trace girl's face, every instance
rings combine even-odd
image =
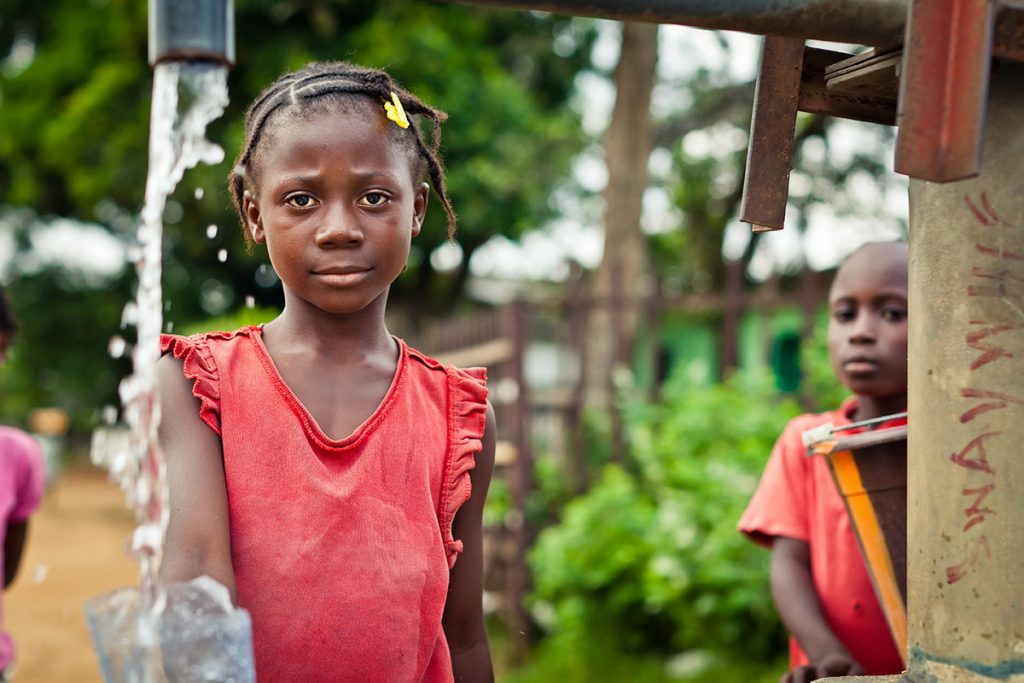
[[[374,302],[385,303],[389,287],[406,266],[411,238],[420,232],[428,197],[428,186],[416,181],[408,152],[390,138],[394,124],[386,119],[382,106],[379,112],[361,103],[354,103],[343,111],[333,110],[300,119],[286,118],[270,138],[265,139],[258,158],[256,195],[246,191],[243,207],[254,241],[266,244],[271,263],[284,284],[287,300],[297,297],[331,314],[359,312]]]
[[[839,270],[830,292],[829,351],[834,370],[839,380],[857,396],[881,398],[905,394],[907,387],[908,350],[907,305],[908,272],[906,244],[870,244],[849,257]]]

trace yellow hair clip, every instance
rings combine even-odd
[[[404,129],[409,128],[409,121],[399,98],[394,92],[390,92],[392,102],[385,101],[384,106],[388,119],[393,121],[400,127]]]

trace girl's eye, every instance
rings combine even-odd
[[[365,204],[371,206],[380,206],[386,203],[389,198],[383,192],[369,192],[363,196],[362,201]]]
[[[315,200],[309,195],[300,193],[289,196],[286,200],[286,203],[291,206],[299,208],[306,208],[312,206]]]
[[[907,319],[907,310],[897,307],[887,307],[882,310],[882,319],[888,322],[901,322]]]

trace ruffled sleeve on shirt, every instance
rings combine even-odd
[[[165,354],[171,352],[175,358],[183,360],[183,373],[185,378],[193,381],[192,394],[200,400],[199,416],[217,435],[221,436],[220,415],[220,382],[216,364],[205,337],[200,336],[184,337],[177,335],[161,335],[161,352]]]
[[[475,456],[482,448],[482,439],[486,425],[487,404],[486,369],[482,368],[459,369],[448,368],[450,418],[449,423],[449,445],[441,506],[440,522],[449,568],[453,567],[464,543],[453,536],[452,523],[457,512],[471,496],[471,471],[475,466]]]
[[[738,524],[738,529],[758,544],[771,547],[774,537],[783,536],[807,542],[810,537],[810,522],[808,517],[812,502],[808,494],[808,487],[812,485],[810,470],[812,462],[803,446],[801,436],[804,431],[825,422],[825,418],[805,414],[790,421],[775,444],[756,490]]]

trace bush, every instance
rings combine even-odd
[[[734,527],[754,489],[773,443],[787,421],[800,411],[793,401],[780,399],[769,378],[737,375],[723,385],[690,388],[680,372],[667,383],[661,404],[638,403],[626,407],[629,452],[624,465],[607,465],[589,492],[566,505],[560,523],[543,531],[528,558],[535,578],[531,606],[534,617],[551,634],[551,646],[589,660],[588,654],[610,646],[639,655],[701,650],[726,659],[769,661],[784,651],[784,633],[776,616],[768,585],[768,553],[745,539]]]

